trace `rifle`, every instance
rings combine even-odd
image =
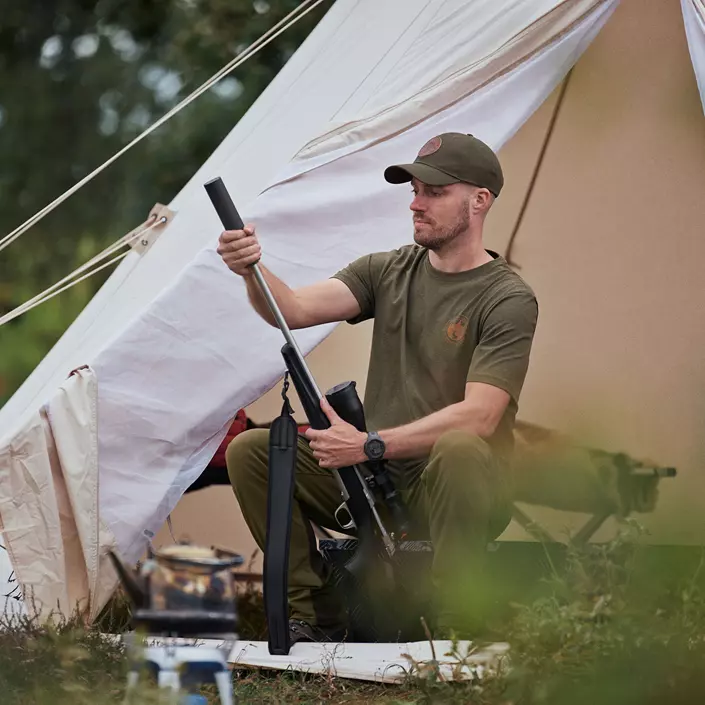
[[[264,572],[264,594],[269,630],[269,653],[288,654],[290,646],[287,613],[287,571],[296,448],[296,426],[291,416],[286,391],[288,385],[285,378],[283,414],[276,419],[270,432],[270,445],[267,531]],[[343,530],[356,529],[360,549],[346,567],[352,574],[369,554],[381,554],[380,545],[390,559],[396,551],[395,536],[387,530],[378,511],[371,488],[378,487],[398,529],[397,537],[405,537],[410,525],[405,506],[388,473],[384,462],[371,465],[373,482],[367,483],[357,466],[332,470],[341,490],[342,502],[335,512],[336,519]],[[286,342],[281,351],[287,369],[311,426],[316,429],[326,429],[331,425],[320,406],[322,395],[257,263],[251,265],[258,285]],[[344,382],[327,391],[326,397],[340,417],[361,431],[366,431],[364,410],[353,382]],[[222,180],[219,176],[203,185],[226,230],[242,230],[244,224]]]

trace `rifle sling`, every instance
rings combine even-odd
[[[275,419],[271,426],[269,442],[267,515],[266,520],[266,538],[263,571],[263,597],[268,630],[269,653],[275,655],[287,655],[290,650],[290,641],[288,611],[288,569],[296,460],[298,427],[293,417],[286,393],[288,382],[285,376],[283,396],[284,402],[281,415]]]

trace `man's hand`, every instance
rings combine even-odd
[[[307,429],[304,435],[309,440],[313,455],[318,461],[321,468],[336,469],[354,465],[365,461],[367,458],[364,452],[364,445],[367,439],[367,434],[358,430],[352,425],[341,419],[331,406],[325,397],[322,397],[320,405],[331,424],[330,428],[323,430]]]
[[[261,249],[255,234],[255,229],[253,225],[246,225],[243,230],[225,231],[220,236],[217,251],[230,270],[239,275],[245,276],[251,273],[250,265],[258,262],[261,257]]]

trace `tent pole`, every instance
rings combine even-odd
[[[539,154],[524,198],[521,206],[505,252],[505,259],[510,266],[518,269],[522,268],[511,260],[511,255],[515,239],[519,231],[521,225],[538,178],[539,173],[545,157],[549,143],[551,139],[573,70],[572,67],[567,74],[562,84]]]

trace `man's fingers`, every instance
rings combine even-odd
[[[219,253],[223,259],[228,259],[234,261],[255,255],[259,257],[261,254],[261,247],[256,243],[250,245],[246,245],[236,249],[224,248],[223,251]]]
[[[234,242],[236,242],[246,237],[250,237],[252,236],[241,230],[237,230],[233,231],[223,231],[219,237],[219,241],[220,245],[228,245]]]
[[[320,452],[313,453],[313,457],[317,460],[320,467],[326,469],[330,469],[335,467],[335,466],[331,459],[326,455]]]
[[[230,270],[236,273],[244,273],[250,265],[258,262],[261,258],[261,249],[257,243],[255,245],[241,249],[235,252],[227,251],[220,253],[223,261]]]
[[[255,234],[255,226],[247,223],[241,230],[226,230],[221,233],[216,250],[228,268],[234,273],[245,276],[249,271],[250,266],[258,262],[261,258],[261,248]]]
[[[328,401],[325,396],[322,396],[320,403],[321,409],[323,410],[331,424],[343,421],[335,411]]]
[[[323,431],[315,429],[309,427],[304,433],[304,435],[309,441],[309,447],[315,460],[319,463],[319,466],[325,469],[332,467],[330,459],[325,451],[320,448]]]
[[[260,248],[260,245],[256,239],[251,237],[247,237],[235,241],[224,243],[219,243],[217,250],[220,255],[240,252],[254,248]]]
[[[246,238],[255,236],[255,229],[254,225],[247,224],[242,230],[227,230],[222,232],[219,239],[221,243],[225,244],[237,241]]]
[[[224,262],[230,270],[238,273],[246,271],[250,265],[257,263],[260,259],[260,255],[252,255],[245,258],[237,257],[239,258],[224,258]]]
[[[230,254],[236,254],[244,252],[249,253],[255,250],[260,250],[260,245],[258,241],[254,236],[244,235],[242,237],[231,239],[220,238],[216,249],[217,253],[223,257]]]

